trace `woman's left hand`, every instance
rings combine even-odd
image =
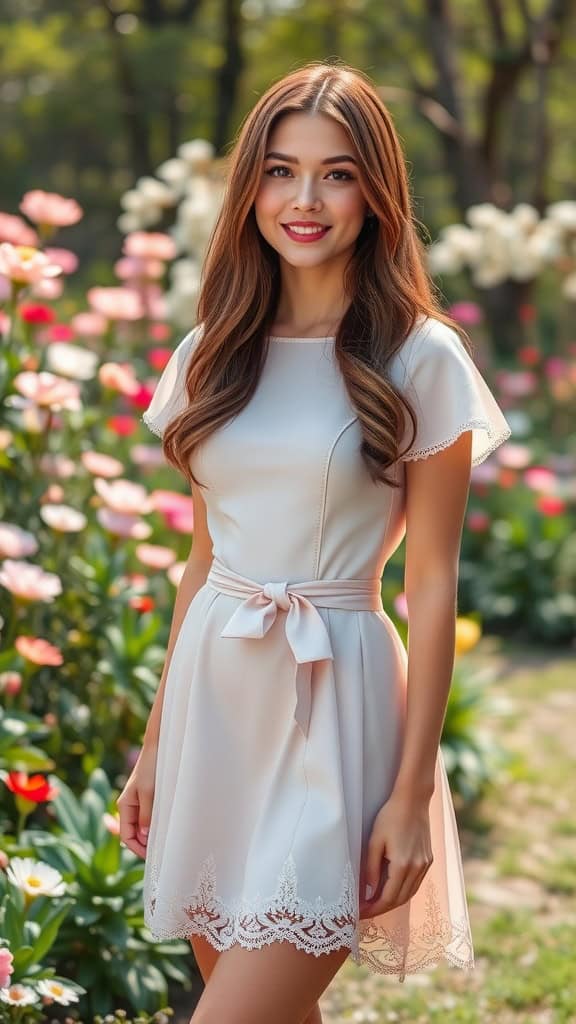
[[[429,802],[411,798],[401,793],[393,793],[375,817],[367,849],[365,876],[362,886],[371,885],[372,897],[367,899],[364,891],[360,891],[360,918],[375,917],[407,902],[416,892],[433,861],[430,831]],[[385,861],[387,864],[387,876],[381,892],[377,897]]]

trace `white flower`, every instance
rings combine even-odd
[[[547,206],[546,211],[546,216],[552,220],[558,223],[565,229],[569,231],[576,231],[576,201],[572,200],[565,200],[553,203]]]
[[[55,1002],[61,1005],[68,1005],[71,1003],[80,1001],[77,993],[69,986],[64,985],[55,979],[41,979],[36,984],[37,990],[40,995],[48,997]]]
[[[572,273],[565,278],[562,285],[562,294],[570,301],[576,301],[576,273]]]
[[[189,178],[190,174],[190,166],[183,159],[173,158],[163,162],[156,170],[156,175],[173,188],[181,188]]]
[[[466,212],[466,221],[474,228],[489,228],[498,226],[507,215],[491,203],[483,203],[470,206]]]
[[[214,146],[208,141],[204,139],[197,138],[180,145],[177,150],[177,155],[183,160],[197,173],[201,173],[210,168],[215,154]]]
[[[540,219],[539,211],[533,206],[527,203],[518,203],[510,213],[510,217],[517,222],[520,227],[525,230],[529,230],[535,227],[538,223]]]
[[[47,864],[29,857],[12,857],[6,870],[7,875],[11,882],[17,886],[20,890],[31,896],[43,895],[52,897],[64,895],[67,887],[59,871]]]
[[[39,1001],[38,995],[32,987],[16,983],[6,988],[0,989],[0,999],[3,1003],[16,1006],[22,1006],[31,1005]]]
[[[80,380],[89,380],[94,378],[98,362],[98,355],[86,348],[63,342],[50,343],[47,349],[46,356],[48,368],[55,373],[65,377]]]
[[[176,197],[173,191],[164,183],[150,176],[143,176],[137,180],[136,186],[141,195],[149,202],[164,208],[168,208],[174,205]]]
[[[86,516],[81,512],[69,506],[61,504],[46,504],[40,508],[40,516],[46,524],[57,532],[66,533],[72,533],[79,532],[85,528],[87,521]]]

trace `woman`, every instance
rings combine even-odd
[[[162,438],[166,456],[191,482],[195,513],[192,549],[177,593],[165,667],[137,764],[119,800],[122,841],[145,859],[145,914],[155,938],[189,937],[206,985],[192,1019],[195,1024],[320,1024],[318,998],[348,955],[378,972],[404,975],[444,959],[459,968],[473,967],[473,953],[453,807],[439,745],[453,666],[459,548],[472,464],[479,464],[511,431],[453,322],[442,313],[433,295],[411,209],[405,161],[389,114],[366,76],[346,66],[313,62],[275,83],[248,114],[231,155],[226,193],[205,261],[197,325],[179,344],[155,391],[144,421]],[[381,575],[406,532],[405,588],[409,617],[409,654],[381,603]]]

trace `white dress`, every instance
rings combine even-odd
[[[405,534],[405,488],[373,483],[358,450],[362,432],[334,356],[334,339],[272,338],[257,392],[241,412],[202,443],[193,456],[193,469],[202,482],[215,558],[208,579],[191,601],[177,638],[167,678],[160,730],[155,790],[144,877],[145,921],[155,939],[202,935],[219,951],[238,943],[249,948],[284,939],[317,956],[345,945],[354,961],[380,973],[406,975],[443,960],[460,968],[474,967],[473,950],[457,829],[441,751],[438,755],[430,810],[433,863],[415,896],[404,905],[370,919],[358,920],[358,900],[364,878],[366,845],[375,816],[391,792],[401,755],[404,730],[407,651],[380,598],[381,576]],[[448,446],[465,430],[473,429],[473,465],[477,465],[511,434],[509,427],[488,386],[453,330],[430,318],[412,332],[390,366],[390,377],[411,396],[420,425],[408,458],[423,458]],[[203,331],[199,325],[182,340],[163,373],[143,420],[158,435],[185,403],[185,363]],[[396,479],[405,484],[405,465],[396,463]]]

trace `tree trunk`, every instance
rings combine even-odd
[[[231,118],[235,108],[240,77],[244,66],[241,35],[242,24],[241,9],[241,0],[224,0],[223,13],[225,58],[216,77],[216,93],[213,143],[217,155],[221,155],[231,136]]]

